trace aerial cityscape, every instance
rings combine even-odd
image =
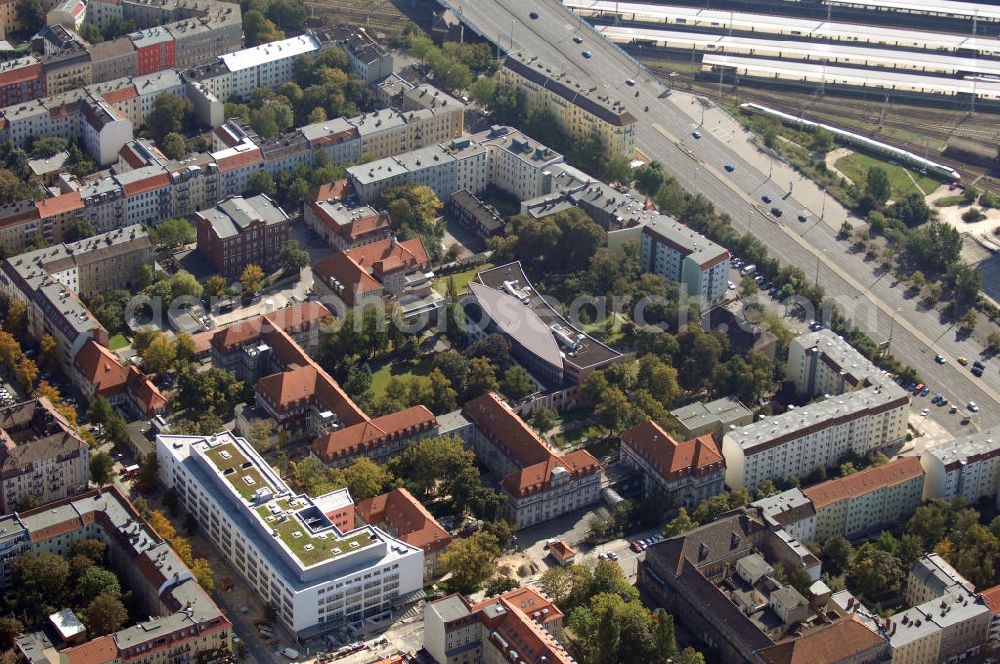
[[[0,662],[14,664],[860,664],[987,664],[1000,661],[1000,102],[1000,4],[934,0],[0,0]]]

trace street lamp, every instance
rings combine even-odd
[[[820,220],[824,220],[825,216],[825,206],[827,197],[827,193],[826,189],[821,189],[822,197],[821,215]]]
[[[818,279],[820,267],[820,258],[825,249],[821,249],[816,255],[816,265],[814,285],[816,287],[818,287]]]
[[[900,310],[900,308],[895,308],[893,311],[891,320],[890,331],[886,347],[886,356],[891,356],[891,344],[894,330],[894,326],[897,314]]]

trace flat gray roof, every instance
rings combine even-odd
[[[952,470],[962,464],[973,463],[992,458],[1000,453],[1000,430],[992,428],[955,440],[941,442],[926,447],[923,452],[938,459],[947,470]]]

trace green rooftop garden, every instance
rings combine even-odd
[[[365,531],[348,537],[337,539],[333,536],[334,530],[327,531],[327,539],[310,535],[308,529],[292,514],[281,523],[276,515],[273,521],[266,521],[271,514],[268,504],[256,508],[258,514],[269,528],[277,531],[277,536],[293,553],[301,562],[306,567],[332,559],[344,554],[361,549],[371,542],[369,532]],[[288,509],[288,499],[282,499],[274,503],[281,509]],[[356,547],[351,545],[357,543]]]
[[[255,492],[261,488],[274,489],[261,473],[256,469],[242,453],[232,443],[226,443],[206,450],[205,454],[222,475],[237,491],[246,500],[252,500]]]

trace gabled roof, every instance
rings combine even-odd
[[[75,365],[82,374],[95,388],[94,396],[105,396],[116,392],[124,387],[128,376],[128,372],[115,355],[108,349],[91,339],[81,348],[75,359]]]
[[[1000,614],[1000,585],[997,585],[980,592],[980,594],[987,604],[991,612],[995,616]]]
[[[833,503],[856,497],[923,477],[924,473],[918,456],[901,458],[881,466],[872,467],[841,478],[831,480],[803,490],[804,494],[813,502],[815,509],[819,510]]]
[[[666,480],[673,480],[684,474],[696,475],[713,468],[719,470],[724,469],[724,461],[711,435],[707,434],[679,443],[656,422],[649,420],[623,432],[622,437],[623,443],[649,462]]]
[[[38,210],[40,218],[44,219],[83,208],[84,206],[81,196],[78,191],[71,191],[60,195],[36,201],[35,205]]]
[[[362,296],[373,291],[382,291],[382,285],[364,269],[346,252],[337,252],[326,257],[317,263],[313,269],[314,275],[319,279],[349,306],[353,307]]]
[[[368,524],[384,524],[388,530],[408,544],[422,549],[427,553],[438,551],[450,545],[452,538],[423,505],[405,488],[397,488],[387,493],[356,503],[355,507],[356,513]]]
[[[828,626],[811,631],[800,637],[757,651],[763,660],[771,664],[834,664],[843,662],[870,661],[875,660],[860,660],[861,656],[886,643],[885,639],[873,632],[867,627],[853,618],[846,618]]]
[[[298,402],[311,399],[316,392],[316,387],[318,372],[313,366],[294,366],[282,372],[260,378],[256,386],[258,391],[278,410],[282,410]]]
[[[354,424],[319,437],[310,446],[311,450],[326,462],[345,456],[350,456],[369,446],[376,446],[395,437],[437,426],[437,421],[432,412],[423,405],[417,405],[400,411]]]
[[[118,657],[118,649],[113,635],[105,635],[77,646],[65,649],[60,654],[62,661],[66,664],[105,664],[116,661]]]

